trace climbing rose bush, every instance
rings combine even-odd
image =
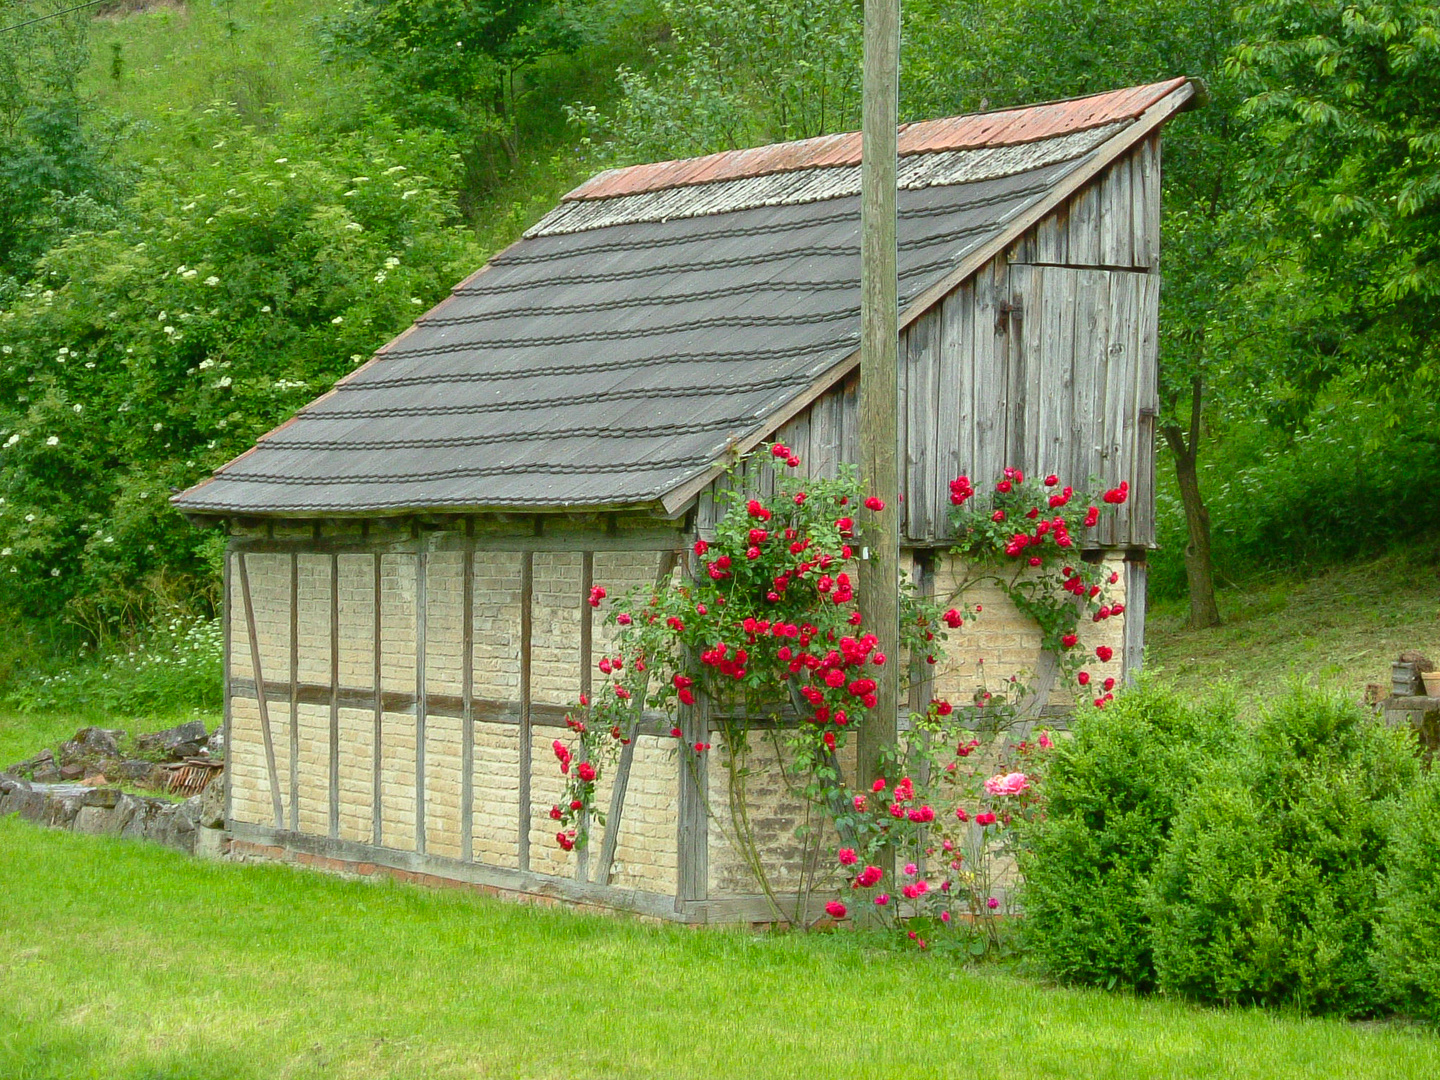
[[[600,774],[636,733],[644,705],[681,717],[670,732],[678,752],[695,766],[712,748],[705,733],[691,726],[689,709],[702,694],[713,703],[730,760],[745,756],[749,724],[726,717],[798,717],[799,725],[785,729],[790,765],[806,796],[832,809],[846,804],[852,795],[836,758],[854,726],[876,707],[878,672],[895,659],[879,651],[877,636],[866,631],[856,604],[857,535],[867,522],[888,511],[882,498],[864,495],[852,467],[843,466],[837,479],[807,478],[796,472],[801,460],[785,444],[773,443],[748,457],[735,469],[774,494],[752,495],[736,480],[713,538],[697,540],[687,555],[687,574],[681,583],[633,593],[608,607],[607,618],[616,629],[615,652],[596,663],[603,681],[567,720],[580,742],[575,757]],[[589,820],[603,820],[593,805],[595,781],[583,779],[561,743],[556,752],[567,785],[563,800],[552,809],[559,845],[567,850],[586,844]],[[938,650],[947,628],[936,607],[906,592],[902,612],[904,646]],[[589,598],[597,608],[609,598],[602,585]]]
[[[1110,589],[1118,583],[1119,574],[1079,556],[1085,535],[1098,527],[1104,514],[1129,501],[1129,484],[1125,481],[1100,493],[1078,491],[1055,474],[1027,479],[1021,469],[1007,467],[986,493],[977,492],[968,476],[962,474],[950,483],[951,521],[958,539],[954,550],[978,570],[966,580],[966,588],[987,580],[998,585],[1015,606],[1041,628],[1042,647],[1056,657],[1061,672],[1079,689],[1077,695],[1101,709],[1111,701],[1117,681],[1100,667],[1113,659],[1113,648],[1100,644],[1089,654],[1079,650],[1079,626],[1085,618],[1096,624],[1125,613],[1125,604],[1110,600]]]

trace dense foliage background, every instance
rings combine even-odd
[[[124,0],[56,17],[62,0],[0,0],[0,679],[46,655],[129,644],[146,628],[213,612],[218,538],[191,529],[166,503],[353,367],[541,213],[569,186],[602,166],[851,129],[858,124],[859,3],[791,0],[348,0]],[[1160,598],[1204,588],[1182,556],[1204,523],[1221,582],[1402,542],[1440,526],[1440,441],[1434,313],[1440,175],[1435,128],[1440,17],[1435,4],[1201,0],[906,0],[901,108],[908,119],[1078,94],[1185,73],[1207,80],[1210,102],[1166,130],[1161,539],[1152,581]],[[1189,474],[1205,506],[1176,485]]]

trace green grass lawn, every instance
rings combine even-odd
[[[963,970],[943,959],[874,951],[853,935],[769,936],[734,930],[699,931],[392,885],[353,882],[284,867],[207,863],[139,843],[47,832],[10,818],[0,826],[0,1077],[143,1080],[166,1078],[719,1077],[1146,1077],[1433,1077],[1440,1074],[1440,1037],[1417,1029],[1301,1020],[1251,1011],[1212,1012],[1174,1002],[1047,988],[996,972]]]
[[[1153,607],[1147,621],[1146,663],[1182,690],[1202,693],[1220,683],[1235,683],[1244,699],[1267,698],[1294,676],[1337,686],[1359,700],[1367,682],[1390,686],[1390,664],[1403,649],[1420,649],[1440,664],[1440,546],[1433,541],[1370,560],[1318,568],[1314,573],[1259,580],[1221,591],[1218,598],[1224,625],[1196,633],[1183,629],[1187,608],[1184,600]]]

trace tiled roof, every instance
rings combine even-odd
[[[206,481],[173,500],[185,512],[288,515],[377,513],[419,509],[554,509],[658,504],[666,495],[706,474],[734,443],[762,434],[769,418],[853,356],[859,339],[859,174],[839,135],[819,151],[815,140],[751,151],[742,168],[727,157],[603,174],[465,282],[372,360]],[[1183,80],[1070,102],[909,126],[903,139],[909,155],[902,163],[898,239],[901,310],[986,244],[1002,240],[1016,218],[1052,197],[1065,178],[1095,160],[1111,131],[1127,128],[1123,118],[1184,84]],[[682,190],[659,186],[656,168],[688,177]]]

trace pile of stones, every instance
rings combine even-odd
[[[223,728],[209,734],[204,723],[197,720],[161,731],[131,737],[125,730],[90,727],[81,730],[55,750],[48,749],[5,770],[11,776],[37,783],[77,783],[92,787],[120,784],[156,790],[165,789],[169,774],[163,765],[193,759],[221,759],[224,751]]]
[[[224,784],[219,772],[202,792],[182,802],[121,790],[118,786],[164,791],[170,776],[166,763],[223,759],[223,728],[209,734],[203,722],[195,721],[162,731],[131,737],[124,729],[84,728],[55,750],[46,750],[0,773],[0,816],[14,813],[42,825],[85,833],[141,838],[194,854],[220,855],[224,846]]]

